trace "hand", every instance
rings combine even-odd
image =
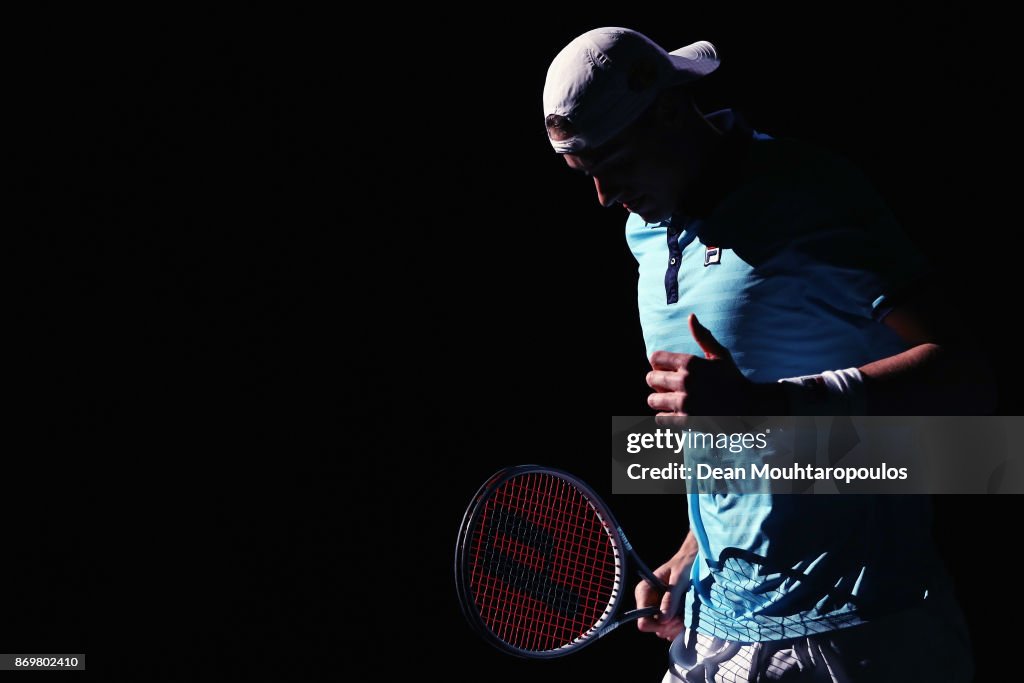
[[[688,320],[691,333],[704,353],[704,358],[688,354],[656,351],[650,359],[653,370],[647,374],[647,383],[655,392],[648,397],[648,404],[658,412],[659,423],[671,423],[674,416],[700,415],[709,416],[780,414],[774,410],[764,413],[769,397],[774,401],[779,390],[771,385],[755,384],[744,377],[733,361],[730,353],[692,313]]]
[[[634,592],[638,608],[658,606],[662,613],[658,618],[645,617],[638,620],[637,624],[639,631],[655,633],[657,636],[672,641],[684,626],[682,616],[673,616],[667,619],[664,615],[673,614],[681,609],[683,605],[671,605],[671,592],[661,593],[645,580],[637,584]],[[680,552],[667,562],[653,571],[654,575],[667,585],[677,585],[679,581],[688,582],[694,558],[693,553]],[[680,593],[680,601],[684,594]]]

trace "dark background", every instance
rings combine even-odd
[[[90,14],[31,17],[16,26],[25,43],[14,71],[20,193],[30,209],[16,232],[13,322],[20,422],[6,525],[17,548],[5,561],[5,651],[79,650],[114,651],[123,631],[168,654],[167,670],[210,664],[224,671],[319,678],[343,658],[360,658],[386,678],[435,672],[449,680],[557,680],[635,669],[635,680],[658,680],[666,660],[661,644],[628,628],[570,659],[538,664],[504,658],[472,635],[459,616],[449,568],[454,538],[467,497],[500,465],[537,461],[573,471],[603,493],[643,557],[657,565],[686,533],[683,498],[610,496],[605,432],[609,415],[645,414],[644,354],[634,303],[635,266],[622,239],[623,212],[600,209],[587,182],[567,172],[544,138],[540,96],[547,65],[565,42],[601,24],[634,27],[670,49],[704,38],[717,45],[724,65],[697,88],[705,111],[735,105],[761,131],[815,141],[860,163],[942,275],[949,312],[1000,371],[1002,413],[1020,413],[1015,347],[1016,253],[1004,244],[1017,228],[1016,58],[1002,18],[983,12],[742,12],[734,9],[580,14],[555,6],[534,11],[448,14],[434,8],[381,18],[226,10],[174,15]],[[981,680],[992,680],[1009,650],[1010,633],[991,622],[992,605],[1012,612],[998,549],[1019,518],[1011,499],[952,497],[936,500],[936,536],[972,625]],[[342,633],[343,622],[362,632],[378,657]]]

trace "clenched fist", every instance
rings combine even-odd
[[[775,384],[757,384],[745,378],[735,364],[728,350],[691,314],[688,321],[691,333],[704,353],[704,358],[689,354],[656,351],[650,358],[652,370],[647,376],[647,383],[655,392],[648,397],[648,404],[657,411],[659,422],[672,422],[671,417],[695,415],[714,416],[749,415],[779,415],[788,413],[781,387]]]

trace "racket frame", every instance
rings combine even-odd
[[[633,609],[618,616],[624,599],[626,583],[631,569],[662,593],[674,589],[657,578],[639,557],[608,507],[592,488],[576,477],[559,469],[534,465],[520,465],[500,469],[481,485],[468,505],[459,529],[455,551],[455,583],[461,609],[471,627],[491,645],[509,654],[530,659],[552,659],[570,654],[598,640],[623,624],[644,617],[660,615],[661,611],[656,607]],[[497,489],[512,478],[532,473],[551,475],[562,479],[579,490],[594,508],[603,522],[619,561],[618,591],[612,596],[610,606],[595,626],[571,643],[552,650],[527,650],[508,643],[499,637],[486,625],[469,590],[469,575],[471,569],[468,562],[471,545],[467,540],[476,523],[479,511]]]

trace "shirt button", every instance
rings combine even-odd
[[[676,263],[676,258],[672,257],[670,261],[670,265],[675,265]]]

